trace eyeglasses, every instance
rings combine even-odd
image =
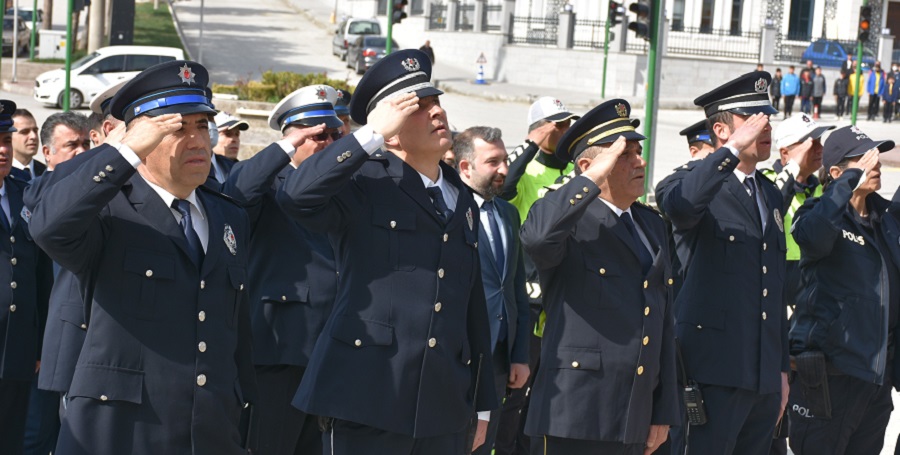
[[[313,139],[320,142],[326,141],[330,137],[332,141],[336,141],[343,137],[343,133],[340,131],[335,131],[331,132],[324,132],[311,137]]]

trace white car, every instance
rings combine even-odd
[[[110,86],[122,80],[132,78],[141,71],[151,66],[168,61],[185,59],[183,51],[177,48],[142,46],[111,46],[102,48],[72,63],[70,78],[70,109],[77,109]],[[65,69],[59,69],[43,73],[35,79],[34,99],[44,104],[62,106],[65,86]]]

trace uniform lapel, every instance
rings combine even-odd
[[[165,235],[180,248],[188,260],[192,257],[186,239],[171,210],[162,199],[143,179],[140,175],[136,174],[123,189],[123,192],[137,212],[152,226],[158,231]]]
[[[219,206],[213,203],[212,197],[201,191],[197,191],[196,196],[202,205],[205,212],[209,233],[206,252],[202,265],[201,272],[201,277],[206,276],[214,267],[225,250],[225,228],[226,222],[224,216],[221,212]],[[246,235],[246,233],[234,233],[235,236],[240,235]]]
[[[636,223],[640,228],[649,242],[652,249],[654,260],[659,253],[661,242],[654,231],[649,226],[644,210],[638,209],[636,210],[632,209],[631,212]],[[637,202],[631,206],[634,207],[638,204]]]
[[[629,249],[636,259],[640,259],[638,253],[635,249],[634,243],[630,233],[625,225],[621,222],[619,218],[605,202],[598,199],[591,203],[587,210],[588,213],[593,213],[599,220],[601,225],[607,226]]]
[[[425,187],[418,172],[410,166],[401,160],[394,154],[387,152],[386,154],[388,162],[387,172],[394,180],[398,187],[425,210],[433,220],[441,224],[441,222],[437,215],[435,207],[433,203],[425,191]]]
[[[6,187],[10,211],[10,225],[11,231],[14,231],[21,218],[21,214],[23,206],[23,196],[18,186],[9,182],[9,178],[3,183]]]
[[[746,188],[738,179],[736,175],[732,174],[726,178],[725,186],[743,209],[754,223],[756,230],[760,231],[761,227],[758,222],[756,222],[759,216],[759,209],[755,202],[748,194]]]

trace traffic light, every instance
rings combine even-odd
[[[862,6],[860,9],[860,14],[858,34],[858,40],[862,42],[869,41],[871,27],[872,15],[872,7],[868,6]]]
[[[637,37],[650,41],[653,34],[652,25],[652,13],[653,9],[652,0],[638,0],[637,2],[633,3],[629,6],[629,10],[635,13],[637,17],[636,21],[629,23],[628,28],[636,33]]]
[[[404,11],[404,7],[408,4],[408,0],[398,0],[400,1],[393,0],[389,0],[394,2],[394,7],[393,11],[392,20],[393,24],[398,24],[407,17],[407,13]]]
[[[624,8],[621,3],[611,0],[609,3],[607,20],[610,26],[614,26],[620,24],[622,17],[624,13]]]

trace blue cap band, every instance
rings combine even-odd
[[[699,134],[696,136],[696,140],[703,141],[710,141],[711,139],[709,134]]]
[[[302,119],[313,117],[327,117],[336,116],[335,110],[318,110],[316,111],[309,111],[296,114],[286,118],[281,122],[282,127],[289,124]]]
[[[200,104],[209,106],[210,104],[208,98],[202,95],[180,95],[161,98],[141,104],[133,108],[134,117],[157,108],[187,104]]]

